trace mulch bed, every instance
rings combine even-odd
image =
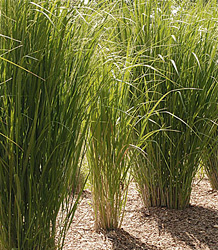
[[[212,191],[208,179],[204,178],[203,180],[194,182],[190,207],[183,210],[177,210],[162,208],[151,208],[147,209],[143,207],[143,204],[133,182],[130,187],[124,220],[121,229],[108,232],[96,232],[94,229],[94,221],[91,203],[91,193],[86,189],[84,196],[76,212],[73,222],[66,238],[64,250],[124,250],[122,249],[131,250],[188,250],[192,249],[197,250],[218,250],[218,191]]]

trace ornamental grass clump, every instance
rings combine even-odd
[[[95,224],[96,230],[100,229],[104,229],[108,230],[120,227],[122,222],[127,195],[129,180],[129,176],[128,172],[129,168],[129,156],[131,132],[131,128],[130,124],[131,116],[126,108],[127,95],[128,85],[116,79],[112,72],[115,71],[115,66],[112,62],[101,62],[101,67],[98,68],[93,86],[93,94],[97,94],[97,102],[92,106],[91,115],[91,120],[89,130],[88,151],[87,157],[90,169],[90,177],[92,188],[92,192],[93,206],[95,218]]]
[[[155,81],[159,81],[159,85],[155,88],[155,92],[163,94],[169,93],[164,100],[159,106],[160,112],[150,120],[147,126],[147,131],[151,131],[159,128],[165,128],[166,130],[155,135],[146,142],[144,146],[146,156],[141,159],[141,164],[137,166],[137,173],[141,172],[140,168],[145,165],[143,181],[141,179],[141,175],[137,175],[139,180],[139,184],[146,205],[153,206],[166,206],[172,208],[184,208],[188,206],[190,198],[192,181],[198,168],[199,159],[208,143],[208,137],[212,136],[213,121],[216,117],[217,103],[217,78],[218,74],[217,61],[217,49],[215,45],[217,38],[217,28],[212,16],[203,13],[199,6],[195,6],[193,11],[182,11],[173,16],[168,14],[168,18],[164,13],[160,15],[166,26],[165,30],[160,26],[154,30],[161,30],[155,34],[155,39],[162,39],[159,44],[155,41],[151,48],[155,47],[148,57],[152,57],[153,76]],[[146,87],[152,90],[152,84],[148,83],[151,79],[148,72],[145,77]],[[159,17],[155,16],[153,22],[156,27],[156,21]],[[163,71],[166,77],[161,76]],[[170,21],[165,21],[167,17]],[[151,95],[153,99],[153,92]]]
[[[69,186],[76,190],[81,152],[86,134],[86,129],[88,121],[87,108],[88,110],[87,96],[92,68],[90,64],[92,56],[95,50],[96,38],[101,27],[93,25],[94,17],[90,8],[84,16],[83,10],[67,1],[57,1],[1,0],[0,5],[0,94],[1,117],[0,128],[1,137],[0,152],[1,156],[0,169],[0,244],[7,249],[49,249],[62,248],[66,232],[74,215],[78,200],[74,195],[70,197],[72,190]],[[57,215],[63,209],[63,216],[58,218],[61,225],[57,225]]]
[[[120,28],[115,37],[128,45],[128,38],[132,37],[132,54],[138,66],[133,68],[131,75],[134,81],[131,93],[131,105],[135,106],[140,102],[144,107],[139,109],[138,115],[142,122],[150,110],[156,105],[157,101],[161,99],[156,111],[145,123],[138,122],[135,128],[134,137],[142,154],[138,155],[134,170],[134,175],[146,206],[166,206],[172,208],[184,208],[189,205],[192,181],[198,168],[199,160],[202,153],[214,131],[211,127],[215,126],[213,122],[216,118],[217,103],[217,78],[218,74],[217,59],[217,35],[215,2],[211,2],[206,5],[199,3],[187,5],[182,1],[179,6],[173,1],[145,1],[138,0],[130,2],[122,2],[123,6],[120,10]],[[151,135],[152,131],[160,131]],[[147,138],[148,133],[152,136]]]

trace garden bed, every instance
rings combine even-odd
[[[218,249],[218,192],[211,190],[210,185],[207,179],[204,179],[199,182],[199,180],[194,183],[191,200],[191,206],[184,210],[172,210],[164,208],[150,208],[149,210],[144,208],[139,195],[135,188],[135,184],[131,184],[129,192],[125,215],[121,229],[108,232],[96,232],[94,229],[94,219],[91,206],[91,194],[87,189],[84,193],[84,197],[79,206],[70,229],[66,238],[64,250],[94,250],[125,249],[168,250],[187,250],[191,249],[200,250],[214,250]]]

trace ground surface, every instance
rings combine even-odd
[[[91,195],[89,191],[85,191],[85,196],[78,208],[72,225],[67,236],[64,250],[124,250],[122,249],[131,250],[188,250],[192,249],[197,250],[218,250],[218,191],[213,192],[210,187],[208,179],[204,179],[199,182],[194,184],[191,200],[191,206],[183,211],[170,210],[165,208],[151,208],[148,210],[144,208],[139,195],[133,185],[131,185],[128,197],[125,216],[121,230],[112,231],[107,233],[97,233],[94,229],[94,220],[91,205]]]

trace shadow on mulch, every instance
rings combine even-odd
[[[107,238],[111,241],[113,245],[112,248],[114,250],[155,250],[160,250],[160,248],[154,247],[156,246],[146,244],[137,238],[129,234],[129,233],[122,229],[117,229],[115,230],[114,230],[107,232],[104,233]]]
[[[145,221],[152,220],[156,220],[158,225],[159,231],[160,236],[166,232],[170,233],[174,239],[185,242],[189,246],[193,249],[198,249],[201,247],[202,243],[212,250],[218,250],[218,210],[215,210],[199,206],[191,206],[183,210],[176,210],[164,208],[149,208],[149,215],[147,210],[142,210],[142,219]]]

